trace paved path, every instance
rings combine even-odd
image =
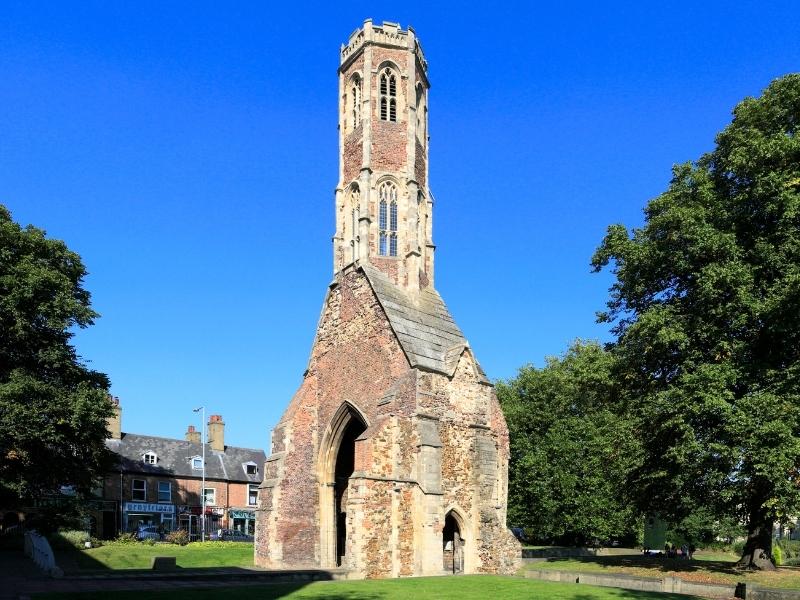
[[[182,569],[170,572],[136,571],[107,571],[65,576],[59,579],[50,578],[37,569],[32,561],[20,552],[2,551],[0,555],[0,600],[19,600],[29,598],[32,594],[46,592],[90,592],[130,590],[147,591],[195,588],[218,588],[248,585],[263,585],[268,583],[305,582],[345,578],[346,572],[340,570],[324,571],[320,570],[296,571],[270,571],[255,569],[222,568]]]

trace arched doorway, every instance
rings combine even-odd
[[[367,429],[367,423],[361,412],[349,402],[344,402],[336,412],[324,436],[320,461],[320,528],[321,533],[320,564],[324,567],[342,566],[345,562],[347,543],[347,510],[349,491],[349,480],[355,470],[355,450],[356,440]]]
[[[446,514],[442,537],[443,559],[443,567],[446,572],[455,574],[464,572],[464,546],[463,531],[456,513],[451,510]]]

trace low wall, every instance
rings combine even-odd
[[[641,550],[630,548],[600,548],[551,546],[551,547],[528,549],[522,548],[522,555],[523,559],[539,558],[558,558],[581,557],[610,556],[618,556],[641,555]]]
[[[611,573],[584,573],[549,570],[533,570],[524,572],[526,577],[550,581],[567,582],[605,587],[613,587],[640,591],[665,592],[703,596],[709,598],[733,598],[738,588],[734,585],[703,584],[685,581],[675,577],[653,578]],[[757,600],[773,600],[765,597]],[[748,600],[756,597],[747,596]]]
[[[792,590],[769,588],[765,588],[758,586],[743,584],[738,584],[737,591],[738,597],[748,600],[800,600],[800,590]]]

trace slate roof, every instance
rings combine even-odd
[[[191,477],[200,477],[203,471],[192,469],[191,458],[203,456],[201,444],[182,440],[127,433],[122,433],[121,439],[106,439],[106,447],[119,456],[119,464],[124,472],[168,476]],[[260,483],[263,478],[263,469],[266,456],[263,450],[226,446],[224,452],[218,452],[211,449],[210,445],[206,443],[206,479],[214,479],[241,482]],[[148,452],[157,454],[157,464],[144,464],[143,455]],[[244,464],[253,461],[257,467],[257,475],[247,475]]]
[[[462,353],[469,345],[462,332],[456,324],[439,293],[431,287],[420,290],[418,297],[414,297],[395,284],[380,270],[365,262],[361,266],[389,320],[392,327],[412,367],[418,367],[452,376]],[[485,375],[478,364],[477,369],[482,379],[486,381]]]

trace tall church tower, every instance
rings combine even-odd
[[[427,63],[413,29],[402,31],[398,24],[385,23],[378,28],[368,19],[342,47],[339,74],[339,139],[340,153],[339,180],[336,191],[336,231],[334,237],[334,273],[357,261],[368,262],[387,274],[393,282],[412,292],[433,284],[432,198],[428,185],[428,92]]]
[[[349,577],[388,577],[458,573],[514,573],[521,559],[520,545],[506,527],[509,443],[507,426],[492,384],[487,380],[471,348],[433,284],[432,199],[428,186],[428,92],[427,65],[414,31],[388,22],[378,27],[369,20],[342,46],[339,73],[340,168],[336,193],[336,228],[333,240],[334,278],[328,289],[302,383],[274,429],[258,500],[255,564],[268,568],[342,569]]]

